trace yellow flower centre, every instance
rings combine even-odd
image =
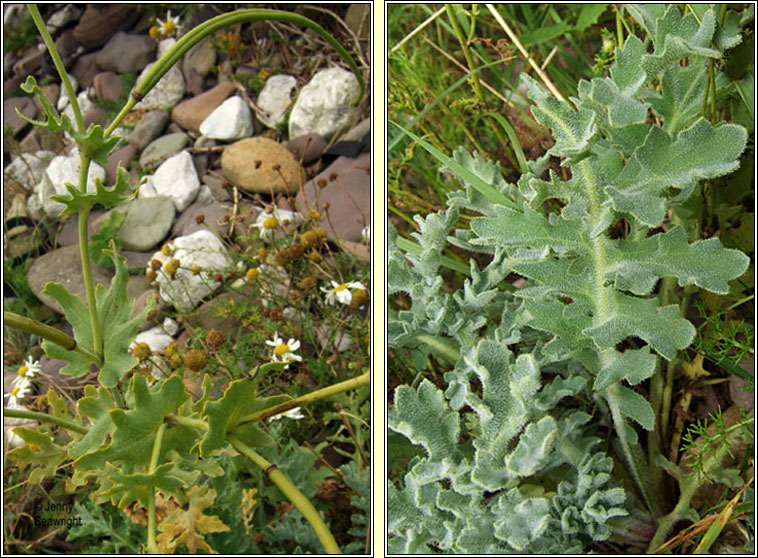
[[[334,293],[339,292],[347,289],[348,288],[347,284],[342,284],[334,288]]]
[[[20,387],[15,387],[11,392],[11,396],[17,396],[20,390]]]
[[[22,377],[24,377],[28,371],[28,367],[26,366],[21,366],[18,370],[18,375]]]
[[[290,352],[288,345],[284,344],[278,344],[274,349],[274,353],[278,356],[280,357]]]
[[[170,34],[175,30],[176,26],[174,22],[170,20],[164,24],[163,28],[163,32],[166,34]]]
[[[275,228],[279,225],[279,221],[274,217],[270,217],[265,220],[263,224],[265,228],[269,229],[273,229]]]

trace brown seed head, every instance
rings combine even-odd
[[[205,340],[208,345],[212,348],[215,349],[225,343],[227,339],[226,335],[222,332],[214,328],[212,328],[207,332]]]
[[[190,349],[185,353],[184,358],[184,362],[187,367],[192,370],[198,371],[204,368],[207,364],[207,354],[204,350],[198,349]]]
[[[306,291],[313,289],[317,286],[318,282],[316,278],[311,276],[303,278],[298,284],[298,287],[303,290]]]
[[[198,214],[195,218],[195,222],[199,225],[203,223],[205,219],[205,215],[201,213],[202,214]]]
[[[305,248],[312,248],[318,242],[318,238],[316,234],[312,231],[306,231],[301,235],[300,240],[300,245]]]
[[[137,344],[133,347],[132,352],[133,356],[141,361],[144,361],[151,356],[152,352],[149,345],[146,343],[142,342]]]
[[[323,188],[327,186],[327,180],[323,178],[321,178],[317,181],[317,185],[321,188]]]
[[[152,270],[156,271],[161,268],[163,264],[160,260],[156,259],[152,259],[150,263],[150,266]]]
[[[287,252],[288,252],[288,256],[290,260],[295,260],[302,256],[305,251],[305,249],[301,244],[297,243],[293,243],[289,248]]]

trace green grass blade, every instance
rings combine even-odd
[[[508,207],[513,209],[520,210],[513,202],[492,187],[470,171],[459,164],[453,159],[447,156],[438,150],[432,145],[406,129],[402,126],[389,118],[389,123],[395,126],[415,141],[420,146],[432,155],[439,162],[443,164],[459,178],[467,182],[489,200],[490,202]]]
[[[529,171],[528,167],[527,160],[518,140],[515,130],[508,120],[499,113],[489,112],[482,115],[483,116],[488,116],[492,118],[499,124],[506,134],[512,146],[519,164],[519,171],[523,174]]]

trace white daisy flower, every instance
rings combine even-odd
[[[299,406],[280,414],[276,415],[269,418],[269,422],[276,420],[280,420],[283,416],[294,420],[298,420],[304,418],[304,416],[301,411]]]
[[[288,368],[290,362],[297,361],[302,361],[302,357],[294,353],[300,348],[300,341],[291,338],[285,343],[283,339],[278,336],[278,332],[275,332],[273,340],[268,340],[264,343],[273,347],[272,362],[283,362],[288,363],[285,369]]]
[[[17,370],[17,376],[13,379],[12,384],[15,387],[29,382],[29,379],[34,377],[37,373],[41,372],[39,362],[34,360],[30,355],[24,364]]]
[[[332,280],[332,288],[321,287],[321,291],[327,294],[326,299],[327,304],[332,305],[335,303],[335,299],[342,304],[349,305],[352,301],[352,293],[350,289],[362,290],[366,290],[366,288],[362,283],[355,281],[341,284]]]
[[[277,231],[288,232],[289,225],[297,225],[302,221],[302,217],[299,213],[277,208],[270,212],[263,212],[259,214],[255,222],[252,226],[260,230],[260,238],[266,242],[270,242]]]
[[[10,392],[5,394],[4,396],[9,399],[8,406],[14,407],[18,406],[19,402],[27,396],[31,390],[31,382],[29,379],[25,379],[25,380],[14,386]]]
[[[172,36],[175,32],[178,26],[179,22],[179,16],[173,17],[171,16],[171,12],[172,11],[168,10],[166,20],[164,21],[156,17],[159,29],[162,35],[167,37]]]

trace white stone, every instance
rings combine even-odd
[[[350,350],[355,346],[355,342],[349,334],[343,331],[339,331],[333,336],[334,325],[327,321],[316,327],[316,333],[317,339],[322,349],[335,350],[340,353]],[[330,341],[331,339],[331,346],[327,347]]]
[[[259,120],[265,125],[270,128],[275,128],[278,124],[284,120],[286,112],[291,103],[291,94],[297,82],[295,77],[288,75],[276,75],[268,78],[257,99],[257,105],[260,109],[268,114],[268,116],[258,115]]]
[[[179,259],[180,265],[173,279],[162,270],[158,270],[156,279],[159,289],[160,298],[181,312],[188,312],[195,308],[204,298],[219,289],[222,284],[212,279],[216,272],[222,272],[232,265],[225,246],[211,231],[202,230],[189,235],[177,238],[168,244],[174,253],[170,256],[166,256],[160,251],[154,254],[152,258],[164,263],[172,259]],[[198,265],[203,270],[194,276],[191,270],[194,265]]]
[[[138,334],[130,348],[139,343],[146,343],[153,352],[162,352],[174,339],[159,326],[155,326]]]
[[[215,203],[216,201],[211,190],[209,186],[202,184],[196,199],[195,202],[204,205],[209,205]]]
[[[205,136],[212,139],[227,140],[238,140],[251,136],[253,132],[253,126],[251,112],[244,100],[238,96],[233,96],[222,103],[200,124],[199,131]]]
[[[13,159],[4,171],[4,176],[6,180],[12,180],[17,182],[31,190],[34,186],[40,182],[45,170],[56,154],[51,151],[42,150],[32,153],[23,153]]]
[[[82,116],[83,116],[90,110],[96,107],[95,103],[90,99],[86,91],[82,91],[77,96],[77,100]],[[62,113],[68,117],[75,128],[76,128],[76,123],[74,115],[73,107],[69,102]],[[66,138],[71,139],[70,135],[66,133]],[[62,94],[66,94],[64,90]]]
[[[360,91],[359,82],[353,73],[340,68],[332,68],[318,71],[309,82],[301,90],[290,113],[289,122],[289,137],[293,138],[309,133],[315,133],[320,135],[328,141],[338,131],[348,126],[357,110],[351,103],[357,99]]]
[[[161,164],[153,176],[149,177],[146,185],[140,188],[140,197],[149,197],[153,191],[158,195],[169,197],[174,203],[177,212],[181,212],[195,200],[200,189],[200,184],[190,153],[183,151],[168,159]]]
[[[153,89],[151,89],[143,99],[135,105],[133,110],[149,109],[160,109],[164,110],[170,107],[174,107],[184,96],[186,84],[181,71],[174,64],[163,76]],[[154,63],[147,65],[138,78],[137,83],[140,83],[145,75],[150,71]]]
[[[44,173],[42,179],[36,188],[43,211],[47,216],[56,217],[66,206],[62,203],[50,199],[50,195],[68,195],[69,193],[64,183],[68,182],[78,189],[80,161],[78,150],[74,150],[70,156],[58,156],[52,159]],[[105,180],[105,170],[98,164],[91,161],[88,175],[86,192],[95,192],[95,178]]]
[[[169,37],[161,40],[158,44],[157,49],[156,56],[156,60],[163,56],[169,50],[176,44],[177,40],[173,37]]]
[[[164,331],[170,335],[173,336],[177,335],[180,329],[180,326],[178,322],[168,317],[164,319],[163,326]]]
[[[57,107],[58,111],[62,111],[70,104],[70,100],[63,85],[61,85],[59,97],[57,103]],[[68,76],[72,86],[74,93],[78,87],[78,82],[76,78],[68,73]]]

